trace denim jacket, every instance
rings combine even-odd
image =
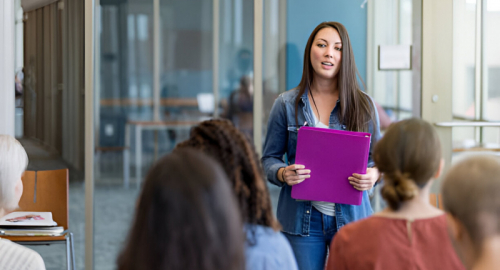
[[[262,161],[267,178],[271,183],[281,187],[278,204],[277,216],[283,228],[283,232],[295,235],[309,236],[309,230],[312,206],[311,201],[297,201],[291,197],[291,193],[292,187],[278,180],[277,173],[279,169],[295,163],[298,128],[306,122],[313,124],[313,118],[312,113],[308,99],[308,90],[302,95],[298,108],[298,127],[295,121],[295,99],[299,91],[298,89],[294,89],[281,94],[275,101],[271,111],[268,124],[267,135],[264,145]],[[361,205],[335,204],[335,212],[338,229],[350,222],[367,217],[373,213],[370,203],[367,191],[364,191]],[[369,132],[372,134],[368,162],[368,167],[373,167],[372,152],[375,142],[380,138],[379,123],[379,118],[374,104],[370,97],[375,113],[376,123],[375,128],[371,120],[369,124]],[[337,100],[337,104],[330,116],[329,123],[329,128],[339,130],[345,130],[346,126],[340,122],[339,117],[340,104]],[[283,161],[285,153],[288,164]]]

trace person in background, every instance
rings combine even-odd
[[[353,187],[363,193],[361,205],[336,204],[322,201],[298,201],[291,197],[292,186],[308,180],[313,172],[302,164],[295,164],[298,130],[304,126],[371,133],[371,146],[380,138],[378,115],[372,99],[360,89],[354,55],[347,30],[343,25],[337,22],[323,22],[313,30],[307,42],[304,54],[302,78],[297,88],[281,94],[275,101],[270,113],[262,160],[268,181],[281,188],[277,212],[278,219],[283,226],[282,230],[292,246],[300,270],[323,270],[331,240],[339,229],[346,224],[371,215],[373,211],[367,193],[379,179],[378,169],[373,166],[371,151],[367,159],[367,174],[353,174],[346,179]],[[345,155],[345,153],[328,153],[332,155]]]
[[[244,263],[243,247],[244,247],[240,216],[226,176],[219,164],[201,152],[190,149],[181,149],[160,159],[149,171],[139,198],[132,227],[127,238],[125,246],[118,258],[118,270],[138,270],[142,269],[155,270],[183,270],[187,269],[208,270],[232,270],[243,269]]]
[[[260,163],[254,148],[248,141],[246,137],[227,120],[220,119],[206,121],[193,128],[189,139],[179,144],[176,149],[193,148],[200,150],[216,159],[224,168],[237,199],[240,213],[244,223],[244,230],[246,234],[246,270],[267,269],[281,269],[294,270],[298,268],[290,245],[286,239],[279,231],[281,227],[273,215],[269,194]]]
[[[445,210],[447,212],[449,232],[456,252],[469,270],[487,270],[500,269],[500,157],[491,155],[470,157],[456,164],[447,174],[442,184],[442,198]]]
[[[21,178],[28,165],[28,157],[24,148],[16,139],[9,135],[0,135],[0,217],[2,217],[18,208],[18,204],[23,192],[23,184]],[[8,240],[0,238],[0,269],[9,269],[44,270],[45,266],[42,257],[36,252],[30,249],[12,242]]]
[[[350,224],[341,229],[334,239],[332,244],[328,261],[327,270],[363,269],[367,270],[426,269],[454,270],[465,269],[454,252],[446,228],[446,216],[444,212],[431,205],[429,195],[433,180],[439,177],[444,164],[441,154],[441,145],[438,135],[431,125],[423,120],[414,118],[402,121],[391,125],[383,137],[376,145],[374,151],[374,160],[377,167],[384,177],[384,185],[381,190],[382,196],[388,204],[387,208],[368,218]]]
[[[251,140],[253,139],[253,82],[251,76],[243,76],[240,80],[240,87],[236,90],[231,93],[228,100],[227,108],[222,116],[228,119],[243,133]]]
[[[23,85],[24,75],[23,70],[25,69],[20,69],[15,75],[15,96],[16,98],[22,96],[23,94]]]
[[[384,109],[377,101],[374,102],[379,116],[380,124],[380,128],[381,130],[385,130],[391,125],[392,121],[390,117]]]

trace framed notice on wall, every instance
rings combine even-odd
[[[378,48],[378,70],[411,70],[412,62],[411,63],[412,53],[412,45],[380,45]]]

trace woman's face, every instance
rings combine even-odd
[[[320,30],[316,35],[311,47],[310,56],[311,64],[314,70],[314,76],[324,79],[334,79],[338,73],[341,64],[342,56],[342,44],[340,36],[337,30],[331,27],[327,27]]]

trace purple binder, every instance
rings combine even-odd
[[[308,200],[321,201],[354,205],[360,205],[362,200],[362,192],[355,189],[349,182],[348,178],[354,173],[365,174],[366,172],[369,153],[371,134],[369,133],[345,131],[312,127],[301,127],[298,132],[297,146],[295,164],[300,164],[311,170],[311,177],[299,184],[293,186],[291,194],[292,198],[300,200]]]

